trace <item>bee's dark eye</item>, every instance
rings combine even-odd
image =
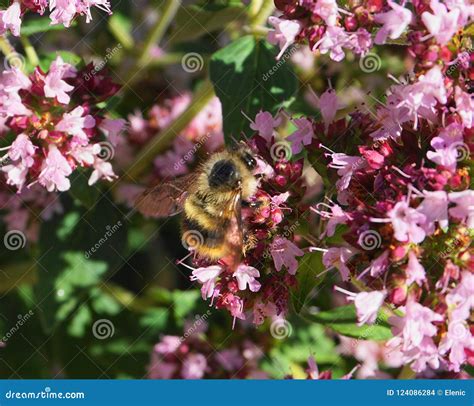
[[[239,174],[235,166],[231,161],[226,160],[222,160],[215,163],[213,167],[209,176],[209,185],[212,187],[217,187],[226,185],[229,186],[235,186],[239,178]]]
[[[253,170],[257,165],[257,163],[254,157],[250,154],[246,152],[242,155],[242,159],[248,169]]]

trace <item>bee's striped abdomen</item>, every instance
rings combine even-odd
[[[184,205],[183,236],[183,243],[199,254],[210,259],[218,259],[223,257],[228,254],[228,247],[226,241],[226,233],[231,219],[224,217],[225,210],[221,209],[221,204],[217,205],[215,201],[209,201],[209,196],[204,196],[197,193],[189,196]],[[188,239],[192,239],[192,243]]]

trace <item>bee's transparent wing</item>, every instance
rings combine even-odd
[[[144,191],[135,201],[135,207],[139,212],[148,217],[160,218],[172,216],[180,213],[183,209],[184,202],[187,196],[189,187],[193,184],[197,176],[195,172],[169,181],[164,181]]]

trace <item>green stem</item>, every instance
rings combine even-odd
[[[33,67],[34,67],[38,66],[40,62],[37,54],[36,51],[27,36],[21,36],[20,38],[25,51],[25,53],[29,61]]]
[[[191,103],[187,109],[169,126],[165,129],[157,136],[152,138],[148,144],[144,146],[134,161],[127,170],[123,177],[130,181],[135,182],[137,177],[150,165],[157,155],[164,151],[172,142],[174,139],[209,102],[214,95],[214,91],[212,83],[206,80],[195,94]]]
[[[263,3],[260,9],[256,15],[252,18],[251,19],[250,25],[253,27],[257,27],[265,24],[268,18],[273,12],[275,7],[274,2],[273,0],[263,0]]]
[[[263,1],[265,0],[252,0],[249,6],[249,10],[248,14],[250,18],[251,19],[255,18],[262,7]]]
[[[412,379],[415,377],[416,373],[411,369],[409,365],[405,365],[400,372],[399,376],[398,374],[398,379]]]
[[[164,0],[163,8],[162,13],[156,25],[150,32],[146,40],[139,58],[137,64],[140,68],[149,64],[150,58],[150,52],[153,46],[161,41],[165,33],[175,16],[181,4],[181,0]]]

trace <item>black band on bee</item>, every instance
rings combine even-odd
[[[208,178],[209,186],[213,187],[226,186],[235,186],[240,179],[240,175],[238,170],[232,161],[228,160],[220,160],[214,164]]]

